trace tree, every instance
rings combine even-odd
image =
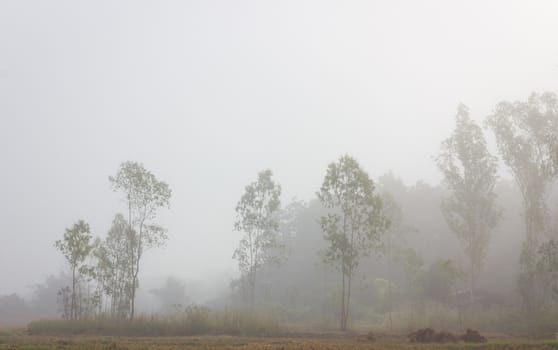
[[[107,236],[104,240],[97,242],[94,254],[97,259],[97,280],[99,292],[108,296],[107,310],[112,317],[125,318],[130,312],[132,283],[131,279],[130,266],[131,256],[128,248],[127,233],[129,225],[122,214],[117,214],[114,218],[110,229]]]
[[[511,102],[501,102],[497,105],[493,114],[488,117],[487,124],[492,130],[495,135],[501,157],[510,170],[522,194],[526,238],[523,244],[520,260],[521,270],[518,282],[523,301],[528,311],[533,311],[542,305],[537,281],[536,266],[538,246],[548,228],[548,211],[546,201],[550,186],[556,178],[558,168],[553,166],[553,159],[555,155],[552,144],[557,139],[558,127],[558,100],[555,94],[549,92],[541,94],[533,93],[526,102],[519,101]]]
[[[375,249],[379,248],[379,243],[381,236],[389,226],[389,221],[384,215],[381,197],[375,193],[375,189],[373,181],[352,156],[345,155],[340,158],[338,162],[329,165],[321,188],[317,195],[324,206],[329,209],[327,215],[321,217],[321,227],[328,245],[324,253],[324,262],[334,264],[341,272],[342,281],[341,296],[341,331],[347,329],[351,291],[351,278],[358,266],[361,258],[368,255]]]
[[[109,180],[114,191],[120,191],[124,194],[128,212],[127,246],[129,258],[129,274],[131,282],[130,291],[130,320],[134,319],[136,291],[139,285],[138,280],[141,259],[145,250],[163,245],[168,238],[165,229],[151,222],[155,219],[158,209],[170,206],[171,190],[165,182],[160,181],[140,163],[128,161],[121,164],[116,176],[110,176]]]
[[[438,166],[444,177],[444,182],[450,193],[442,200],[441,207],[443,215],[451,230],[455,232],[464,247],[465,253],[469,261],[470,293],[471,302],[474,302],[474,294],[477,277],[481,270],[487,253],[490,232],[497,224],[501,216],[496,204],[496,196],[494,189],[497,179],[497,159],[488,152],[486,142],[481,129],[469,116],[468,108],[461,103],[455,119],[456,125],[452,135],[442,142],[440,152],[436,160]]]
[[[558,132],[558,101],[555,93],[545,93],[541,94],[533,93],[526,102],[517,101],[513,102],[502,102],[497,105],[495,111],[487,120],[487,124],[495,134],[498,148],[502,158],[511,171],[523,197],[526,238],[522,255],[522,264],[533,267],[537,242],[545,231],[547,210],[546,203],[546,196],[549,187],[555,179],[557,172],[552,166],[552,148],[548,146],[548,140],[555,140]]]
[[[72,320],[76,320],[78,316],[77,296],[76,289],[80,276],[83,275],[87,267],[85,261],[93,247],[91,243],[92,237],[89,225],[82,220],[80,220],[70,228],[66,230],[62,240],[58,240],[55,242],[55,246],[65,257],[71,269],[71,279],[70,312],[69,318]]]
[[[283,245],[279,238],[279,228],[278,213],[280,206],[281,187],[272,180],[272,173],[270,169],[259,172],[257,181],[246,186],[245,191],[236,207],[237,218],[233,230],[244,233],[238,248],[234,251],[233,258],[238,260],[242,280],[248,282],[249,301],[252,306],[255,301],[255,297],[257,274],[258,268],[267,263],[279,263],[278,255],[273,254],[277,248],[281,249]]]

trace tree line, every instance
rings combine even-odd
[[[468,262],[466,267],[458,266],[455,261],[441,261],[436,268],[450,275],[453,280],[468,279],[470,301],[474,303],[477,280],[486,259],[491,233],[502,220],[503,214],[495,189],[498,179],[498,163],[500,159],[510,171],[522,195],[525,238],[521,252],[518,285],[525,310],[532,314],[557,297],[558,246],[546,202],[551,186],[558,175],[558,103],[555,93],[533,94],[526,101],[500,102],[483,125],[494,134],[500,158],[490,154],[482,127],[471,118],[465,105],[458,106],[453,133],[441,143],[435,162],[442,174],[446,193],[440,207],[443,218],[459,240]],[[167,239],[166,230],[154,222],[159,209],[169,206],[171,191],[166,183],[158,180],[139,163],[127,162],[121,164],[116,176],[109,177],[113,190],[122,194],[128,215],[117,214],[105,239],[93,238],[87,224],[81,220],[73,225],[55,245],[65,256],[71,271],[71,285],[60,292],[65,318],[73,320],[94,315],[133,319],[141,258],[145,250],[163,245]],[[338,271],[340,291],[337,303],[340,329],[347,330],[353,289],[353,279],[362,261],[372,255],[383,254],[388,260],[403,259],[409,276],[407,288],[411,288],[413,272],[421,268],[422,260],[412,249],[395,251],[393,239],[397,232],[405,230],[398,205],[389,193],[381,193],[375,182],[353,157],[345,154],[326,168],[323,182],[315,194],[321,208],[319,224],[324,243],[319,252],[320,260]],[[256,180],[247,185],[235,209],[236,217],[233,229],[243,234],[233,256],[238,262],[240,277],[233,285],[247,305],[254,306],[257,299],[258,278],[263,271],[285,263],[290,257],[287,247],[296,230],[291,224],[300,207],[296,202],[281,208],[281,186],[274,181],[272,171],[267,169],[258,173]],[[389,278],[378,282],[390,311],[394,286]]]

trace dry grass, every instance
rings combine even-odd
[[[16,334],[7,336],[0,336],[0,349],[52,350],[56,349],[97,350],[143,350],[147,349],[162,350],[187,349],[232,349],[237,350],[246,349],[250,350],[261,349],[280,350],[327,349],[374,349],[381,350],[404,349],[485,349],[489,350],[540,349],[558,349],[558,341],[548,341],[503,340],[481,344],[410,344],[402,338],[382,339],[375,342],[366,341],[365,338],[356,336],[328,338],[256,338],[225,336],[169,337],[135,337],[131,338],[119,337],[69,336],[62,337],[42,336],[34,336]]]
[[[201,307],[189,307],[186,311],[170,315],[159,315],[136,317],[133,322],[127,320],[105,319],[79,320],[75,321],[57,320],[43,320],[30,322],[28,326],[29,333],[33,335],[88,335],[111,336],[142,336],[146,337],[167,336],[216,335],[224,334],[238,336],[269,336],[282,334],[281,320],[271,311],[253,311],[238,309],[228,309],[216,311]]]

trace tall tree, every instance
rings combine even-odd
[[[128,161],[121,164],[116,176],[110,176],[109,180],[114,191],[120,191],[124,194],[128,212],[127,246],[129,259],[129,271],[131,282],[130,299],[130,319],[133,320],[135,311],[135,303],[136,291],[139,285],[138,280],[141,259],[145,250],[163,245],[168,238],[165,229],[151,222],[156,218],[157,211],[161,208],[169,207],[171,194],[169,186],[164,182],[160,181],[140,163]]]
[[[321,216],[321,225],[324,237],[328,244],[324,256],[325,262],[334,264],[340,269],[342,278],[340,327],[343,331],[347,329],[351,291],[351,279],[363,256],[368,256],[374,248],[379,248],[381,236],[389,226],[389,221],[384,214],[381,197],[375,193],[375,189],[373,181],[365,171],[361,169],[357,161],[346,154],[340,158],[338,162],[329,165],[321,188],[317,195],[321,202],[328,210],[327,216]]]
[[[556,94],[547,92],[541,94],[533,93],[526,102],[520,101],[499,103],[496,107],[493,114],[488,117],[487,124],[492,130],[496,137],[497,144],[501,157],[510,170],[520,190],[523,200],[524,220],[526,235],[521,254],[521,271],[519,279],[519,285],[525,305],[530,311],[534,311],[540,305],[541,297],[537,292],[535,276],[538,246],[548,228],[548,212],[546,200],[552,182],[556,179],[557,169],[552,166],[553,147],[549,147],[549,140],[555,140],[558,132],[558,101]]]
[[[279,222],[278,213],[280,206],[281,187],[272,180],[272,173],[270,169],[259,172],[257,181],[246,186],[245,191],[236,207],[237,219],[234,225],[234,230],[245,233],[232,257],[237,259],[242,276],[241,279],[248,282],[249,300],[252,306],[255,301],[257,274],[258,269],[264,264],[278,262],[278,257],[275,253],[277,249],[282,247],[282,243],[279,238]]]
[[[545,200],[549,187],[556,177],[556,172],[551,165],[552,156],[552,149],[548,147],[548,140],[556,139],[558,131],[558,101],[555,93],[545,93],[541,94],[533,93],[526,102],[519,101],[511,102],[504,101],[497,105],[494,112],[487,120],[487,124],[495,134],[498,148],[502,158],[511,171],[522,194],[525,214],[526,243],[525,247],[526,259],[535,258],[529,255],[534,252],[536,244],[545,230],[545,218],[547,209]]]
[[[80,278],[88,268],[85,264],[86,259],[93,248],[92,241],[92,236],[90,233],[90,228],[88,224],[81,219],[70,228],[66,229],[62,240],[58,240],[55,242],[55,246],[65,257],[71,269],[71,279],[70,312],[69,318],[75,321],[78,317],[78,307],[77,292],[76,288]]]
[[[441,209],[445,219],[449,226],[456,234],[464,246],[464,250],[469,261],[470,299],[474,302],[474,294],[477,277],[481,270],[487,253],[490,232],[497,224],[500,218],[500,211],[496,204],[496,196],[494,189],[497,179],[497,159],[489,153],[486,142],[481,129],[469,116],[468,108],[461,103],[458,108],[455,128],[451,136],[442,142],[440,152],[436,160],[438,166],[444,177],[444,182],[449,191],[449,195],[441,201]]]

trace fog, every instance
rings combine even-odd
[[[436,187],[443,178],[434,161],[442,142],[453,130],[457,104],[463,102],[470,108],[471,117],[481,125],[499,101],[526,100],[532,92],[558,91],[558,3],[551,1],[349,1],[7,1],[0,2],[0,213],[0,294],[30,295],[32,286],[67,269],[64,257],[52,246],[77,219],[89,222],[93,236],[105,236],[116,213],[126,211],[123,195],[112,191],[107,177],[116,173],[122,161],[138,161],[172,188],[171,207],[160,211],[156,221],[169,231],[167,247],[147,251],[140,271],[140,291],[145,299],[171,275],[193,285],[186,295],[203,290],[191,299],[203,302],[229,293],[229,283],[240,275],[232,255],[242,235],[233,231],[236,205],[246,187],[262,169],[270,168],[281,187],[283,208],[294,198],[310,201],[316,198],[328,164],[345,154],[354,156],[375,181],[390,171],[411,189],[418,181]],[[519,229],[515,241],[506,239],[503,228],[521,220],[521,199],[505,166],[500,164],[500,175],[509,187],[517,211],[510,210],[491,244],[480,284],[489,287],[493,275],[507,274],[510,287],[516,270],[498,270],[498,258],[506,251],[517,252],[524,236]],[[459,244],[440,216],[423,218],[409,205],[406,213],[415,226],[429,227],[416,221],[431,221],[446,235],[442,240],[459,254]],[[492,133],[485,130],[491,153],[497,154]],[[434,200],[432,214],[440,205]]]

